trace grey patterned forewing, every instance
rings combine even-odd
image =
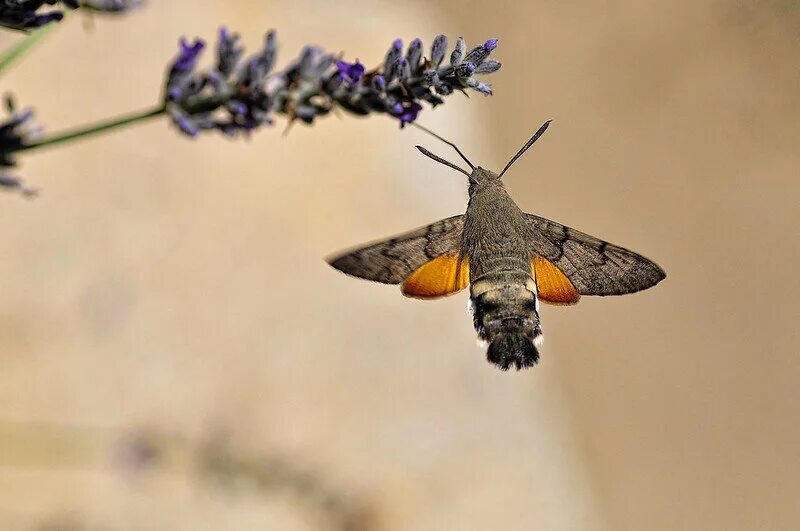
[[[581,295],[618,295],[636,292],[651,287],[665,278],[666,274],[657,264],[638,254],[555,222],[532,214],[526,214],[528,224],[532,231],[532,251],[553,263],[566,275]]]
[[[464,220],[464,215],[457,215],[400,235],[355,249],[328,259],[328,263],[335,268],[349,275],[388,284],[399,284],[418,268],[429,261],[443,254],[452,254],[460,252]]]

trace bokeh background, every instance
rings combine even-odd
[[[519,206],[642,252],[664,266],[669,278],[652,290],[620,298],[585,298],[577,307],[543,307],[545,343],[541,365],[524,373],[501,373],[485,361],[465,309],[465,294],[435,302],[406,301],[396,288],[357,281],[331,270],[321,258],[341,248],[406,230],[464,211],[467,185],[461,176],[422,157],[412,148],[417,142],[451,156],[437,141],[383,117],[325,119],[281,137],[282,125],[235,143],[212,135],[190,142],[162,120],[23,157],[24,175],[44,191],[34,202],[7,193],[0,198],[0,528],[9,530],[488,530],[791,530],[800,528],[800,404],[798,193],[800,94],[800,7],[788,1],[420,2],[151,0],[148,8],[120,19],[68,20],[2,81],[53,130],[155,104],[164,71],[180,35],[212,37],[221,23],[238,30],[253,48],[268,28],[278,28],[282,65],[310,42],[375,65],[392,39],[464,35],[470,44],[497,36],[503,69],[491,77],[495,97],[453,98],[419,120],[459,144],[474,161],[498,169],[545,119],[555,119],[549,131],[505,179]],[[2,33],[4,48],[20,37]]]

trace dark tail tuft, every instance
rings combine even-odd
[[[513,365],[518,370],[525,368],[531,367],[536,364],[539,358],[539,354],[531,339],[520,333],[504,333],[500,332],[492,341],[487,352],[487,360],[496,365],[502,370],[507,370]]]

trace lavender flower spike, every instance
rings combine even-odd
[[[447,52],[447,38],[442,35],[435,38],[427,60],[421,39],[413,39],[406,50],[400,38],[392,42],[380,67],[369,72],[357,59],[353,63],[340,59],[315,46],[305,46],[297,58],[282,70],[272,71],[277,46],[273,32],[268,33],[262,50],[245,60],[236,35],[222,28],[218,36],[216,67],[207,72],[197,68],[198,59],[204,48],[201,41],[181,41],[179,53],[167,71],[165,106],[175,125],[188,136],[196,136],[206,130],[215,130],[229,136],[248,134],[263,125],[271,124],[274,114],[310,124],[336,107],[357,115],[386,114],[398,121],[401,127],[416,120],[425,102],[434,107],[443,103],[445,97],[457,91],[473,90],[488,95],[491,87],[478,81],[476,76],[493,72],[500,68],[500,62],[489,58],[497,46],[497,39],[492,39],[467,52],[464,40],[459,38],[449,64],[442,64]]]

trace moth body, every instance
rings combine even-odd
[[[520,369],[534,365],[539,357],[535,344],[541,334],[536,283],[532,275],[529,230],[524,215],[507,193],[499,177],[490,171],[476,166],[470,177],[470,200],[465,214],[462,238],[462,251],[469,262],[470,294],[473,310],[473,322],[479,337],[489,343],[487,359],[505,371],[512,366]]]

